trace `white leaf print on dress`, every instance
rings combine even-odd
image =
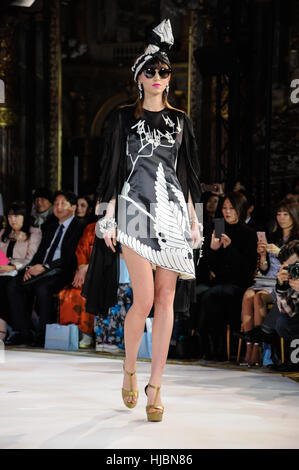
[[[183,195],[178,197],[180,204],[170,201],[168,196],[165,176],[162,163],[160,161],[156,174],[155,187],[157,204],[156,205],[154,223],[154,227],[161,251],[157,250],[140,242],[140,241],[118,229],[117,239],[121,243],[132,248],[139,254],[154,264],[174,271],[178,271],[183,274],[187,278],[195,278],[194,264],[193,259],[193,251],[186,238],[187,226],[185,201]],[[176,196],[181,191],[176,190]],[[151,214],[147,214],[152,217]]]
[[[172,246],[178,249],[185,249],[188,244],[187,240],[184,234],[187,225],[184,214],[181,209],[181,200],[179,204],[169,200],[167,189],[167,185],[162,163],[160,162],[156,173],[155,188],[157,202],[155,212],[156,214],[154,226],[160,247],[163,249],[168,246]]]

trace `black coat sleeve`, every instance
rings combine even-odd
[[[123,162],[124,150],[124,144],[122,114],[121,109],[114,111],[108,121],[104,141],[103,151],[100,158],[100,171],[98,185],[96,191],[97,200],[101,202],[108,203],[112,198],[117,196],[119,190],[118,185],[121,166]]]
[[[201,197],[200,174],[200,167],[198,149],[193,129],[192,123],[189,117],[184,112],[182,142],[179,150],[177,166],[177,175],[183,190],[186,201],[188,200],[188,193],[190,189],[193,204],[200,203]]]

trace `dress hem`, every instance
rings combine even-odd
[[[164,266],[158,266],[160,265],[157,266],[170,271],[173,271],[178,273],[178,280],[195,280],[196,278],[195,276],[193,277],[189,274],[179,271],[176,269]],[[148,261],[151,265],[153,270],[156,270],[157,265],[147,258],[141,254],[139,253],[130,246],[122,241],[121,243],[118,238],[117,236],[117,241],[122,245],[123,245],[132,250],[137,254]]]

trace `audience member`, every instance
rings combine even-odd
[[[292,352],[292,340],[299,339],[299,239],[291,242],[282,248],[279,257],[282,264],[277,276],[277,283],[276,287],[277,299],[277,303],[280,314],[276,321],[276,330],[279,336],[284,338],[286,342],[287,356],[287,361],[277,370],[286,371],[299,371],[299,363],[293,361],[291,356]],[[296,346],[298,347],[298,342]]]
[[[248,337],[248,333],[256,327],[261,325],[265,318],[267,311],[267,305],[275,302],[276,298],[275,291],[276,277],[280,267],[280,263],[278,257],[281,247],[289,241],[297,237],[299,226],[299,205],[297,208],[283,200],[278,206],[276,213],[276,217],[277,227],[276,232],[269,237],[269,243],[265,241],[258,241],[258,247],[257,249],[259,256],[258,266],[261,276],[256,277],[255,284],[248,288],[243,297],[242,310],[242,317],[244,332]],[[246,353],[243,365],[251,365],[262,366],[262,344],[259,342],[253,342],[248,340],[246,344]]]
[[[202,198],[201,201],[203,204],[203,222],[209,224],[214,222],[215,215],[217,208],[219,200],[219,196],[209,191],[207,191],[202,194]]]
[[[7,282],[25,268],[33,257],[37,250],[41,240],[41,230],[30,225],[31,220],[25,205],[23,201],[17,201],[12,203],[8,209],[7,218],[8,224],[6,228],[0,231],[0,248],[2,255],[0,262],[0,296],[1,300],[0,309],[0,339],[4,339],[7,333],[6,322],[10,323],[7,299]]]
[[[55,194],[54,203],[54,214],[56,218],[55,222],[47,224],[43,233],[40,245],[30,264],[25,272],[8,282],[7,286],[8,298],[12,320],[12,327],[16,333],[10,339],[9,344],[30,344],[32,340],[32,335],[30,328],[31,304],[28,310],[28,301],[33,295],[36,299],[35,309],[39,317],[39,324],[37,336],[33,344],[43,347],[45,336],[45,328],[47,323],[53,323],[53,294],[58,292],[73,279],[74,274],[77,264],[75,253],[78,242],[82,234],[83,226],[74,216],[76,208],[77,197],[69,191],[59,191]]]
[[[76,252],[77,262],[78,266],[73,280],[71,284],[67,286],[59,292],[60,320],[59,319],[60,324],[66,325],[72,323],[77,324],[80,332],[81,340],[79,344],[79,348],[87,348],[91,346],[93,342],[94,320],[94,315],[87,313],[85,309],[85,305],[86,299],[81,296],[81,291],[85,278],[95,237],[95,222],[86,226],[77,246]]]
[[[53,197],[52,192],[45,188],[39,188],[34,191],[33,196],[33,205],[31,213],[34,221],[32,226],[42,228],[45,222],[54,219],[53,212]]]
[[[121,251],[121,247],[119,247],[120,251],[119,264],[119,282],[117,292],[117,304],[110,308],[109,307],[107,318],[100,315],[96,317],[95,330],[97,343],[96,350],[106,352],[117,352],[125,348],[124,341],[124,322],[126,314],[132,303],[132,296],[133,296],[130,279],[126,264]]]
[[[239,192],[243,194],[246,198],[248,204],[246,217],[245,221],[246,225],[256,231],[265,231],[265,226],[267,225],[261,221],[262,217],[257,213],[256,202],[254,196],[250,193],[244,190],[240,189],[240,191]]]
[[[202,261],[206,263],[209,269],[210,278],[200,298],[199,319],[199,333],[207,339],[207,335],[211,336],[220,349],[218,359],[223,357],[223,342],[225,326],[229,323],[234,331],[240,328],[240,313],[243,293],[253,281],[257,260],[257,234],[244,223],[246,215],[247,203],[245,196],[238,192],[230,192],[224,198],[222,212],[225,222],[225,229],[220,239],[215,237],[215,231],[206,235],[203,247],[203,257],[199,264],[199,271]]]
[[[82,223],[86,225],[94,221],[93,219],[94,210],[93,203],[89,196],[79,196],[77,201],[76,216]]]

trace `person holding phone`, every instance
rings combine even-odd
[[[248,288],[244,295],[242,303],[242,318],[244,334],[246,338],[246,352],[243,365],[256,366],[260,366],[262,353],[261,343],[256,340],[256,329],[261,326],[267,313],[267,304],[275,302],[276,298],[275,287],[277,274],[280,268],[280,262],[278,257],[281,249],[286,243],[299,237],[299,204],[293,203],[283,200],[278,205],[276,212],[276,217],[277,229],[269,237],[269,244],[264,232],[258,232],[258,240],[257,251],[259,256],[258,263],[258,267],[260,275],[256,277],[254,284]]]
[[[244,224],[246,215],[247,203],[245,196],[238,192],[232,192],[225,195],[222,206],[223,221],[216,224],[216,228],[207,233],[203,247],[203,257],[199,264],[199,272],[201,268],[201,263],[208,266],[210,275],[209,286],[200,298],[198,324],[199,332],[204,338],[208,337],[213,347],[213,351],[206,351],[206,355],[211,353],[214,359],[223,360],[225,356],[224,343],[226,324],[230,324],[233,330],[239,330],[242,296],[247,287],[253,282],[257,259],[257,237],[255,232]],[[218,234],[218,227],[223,232]]]

